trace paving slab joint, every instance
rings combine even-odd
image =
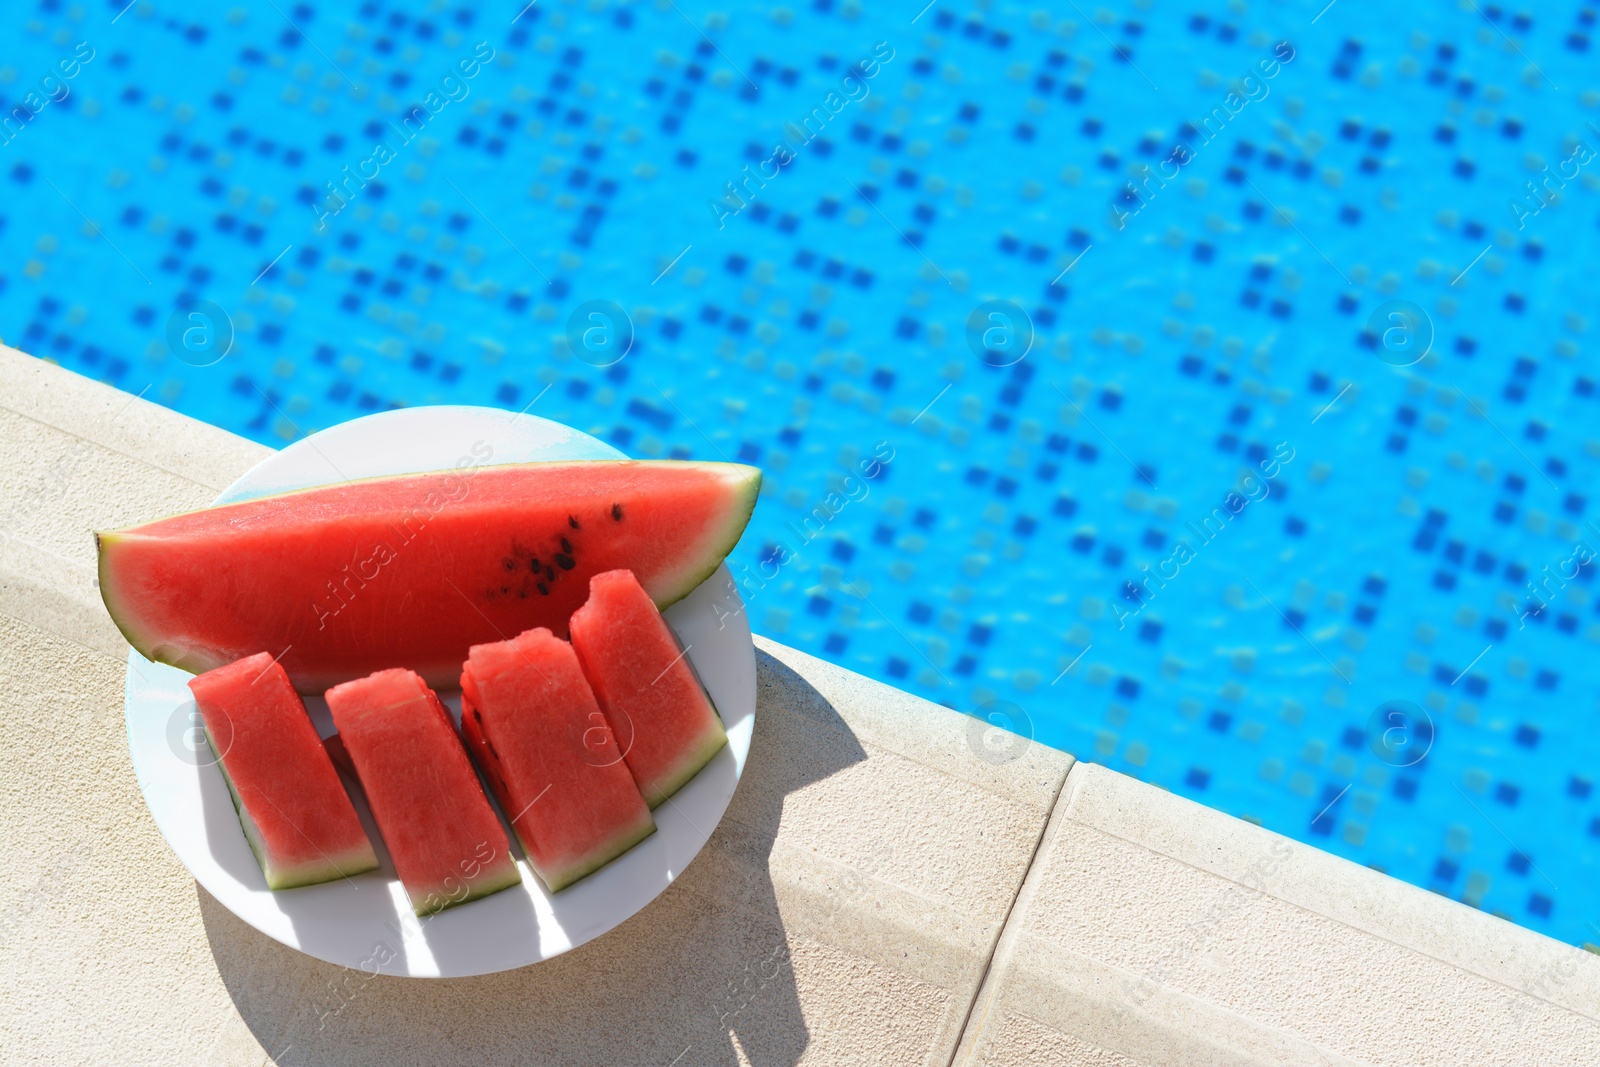
[[[998,994],[1005,962],[1017,938],[1012,925],[1013,918],[1032,895],[1038,861],[1067,818],[1071,792],[1083,778],[1083,763],[1075,760],[1056,789],[1050,807],[1050,813],[1035,842],[1023,877],[1013,895],[994,945],[985,961],[983,974],[967,1011],[960,1036],[946,1067],[966,1066],[972,1062],[994,1001]]]

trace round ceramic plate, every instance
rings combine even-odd
[[[186,683],[192,675],[130,653],[126,690],[126,717],[132,759],[144,797],[166,840],[196,879],[231,911],[258,930],[290,946],[335,964],[389,974],[425,977],[460,977],[512,969],[547,959],[604,933],[639,911],[667,887],[704,846],[732,797],[748,755],[756,704],[754,649],[742,604],[725,564],[694,592],[664,612],[724,720],[729,743],[694,779],[655,812],[658,831],[608,866],[552,897],[518,853],[522,885],[421,920],[416,918],[387,858],[379,871],[316,886],[271,892],[243,834],[223,778],[199,727],[199,719]],[[341,424],[296,442],[258,465],[217,497],[218,504],[348,479],[450,468],[460,461],[498,463],[545,460],[626,458],[587,434],[529,415],[475,407],[421,407],[381,413]],[[324,737],[334,731],[323,700],[308,697],[307,707]],[[459,693],[440,693],[455,715],[459,716]]]

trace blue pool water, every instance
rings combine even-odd
[[[398,404],[485,403],[570,422],[636,455],[739,459],[765,468],[766,494],[734,559],[755,627],[774,638],[1570,942],[1600,941],[1595,549],[1596,381],[1592,341],[1600,152],[1591,6],[1276,4],[863,5],[849,0],[710,9],[689,3],[381,4],[50,3],[10,9],[0,89],[13,104],[0,153],[0,337],[39,356],[269,444]],[[978,725],[970,742],[985,759],[1014,758]]]

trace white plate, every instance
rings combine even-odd
[[[726,810],[746,761],[753,729],[756,698],[754,650],[742,603],[725,566],[665,614],[722,715],[729,743],[689,784],[656,811],[657,832],[610,865],[552,897],[521,857],[522,885],[418,921],[386,857],[383,869],[328,884],[271,892],[246,841],[219,769],[198,728],[198,716],[186,683],[192,675],[130,653],[126,690],[126,716],[132,760],[147,804],[166,840],[195,878],[236,916],[283,943],[329,962],[398,976],[461,977],[505,970],[548,959],[610,930],[656,898],[700,851]],[[626,458],[588,435],[538,417],[476,407],[422,407],[386,412],[343,423],[297,442],[259,464],[220,495],[217,504],[346,479],[442,469],[469,462]],[[316,697],[306,702],[322,735],[334,732],[324,702]],[[459,692],[439,694],[459,717]],[[494,450],[488,461],[481,459],[485,443]]]

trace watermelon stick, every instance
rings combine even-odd
[[[656,831],[655,824],[581,670],[572,646],[541,627],[510,640],[473,646],[462,674],[463,705],[462,732],[510,820],[532,866],[553,893],[592,873]]]
[[[444,707],[422,679],[410,670],[390,669],[330,688],[325,697],[371,810],[416,914],[423,917],[516,885],[521,880],[504,831],[488,801]]]
[[[206,739],[216,754],[246,838],[261,867],[269,888],[276,890],[321,883],[375,869],[379,862],[351,801],[316,730],[283,668],[265,651],[199,675],[188,683],[202,718]]]
[[[592,577],[588,601],[570,617],[570,637],[584,673],[623,750],[626,763],[652,810],[684,786],[727,742],[722,722],[680,645],[650,597],[630,570],[612,570]]]

